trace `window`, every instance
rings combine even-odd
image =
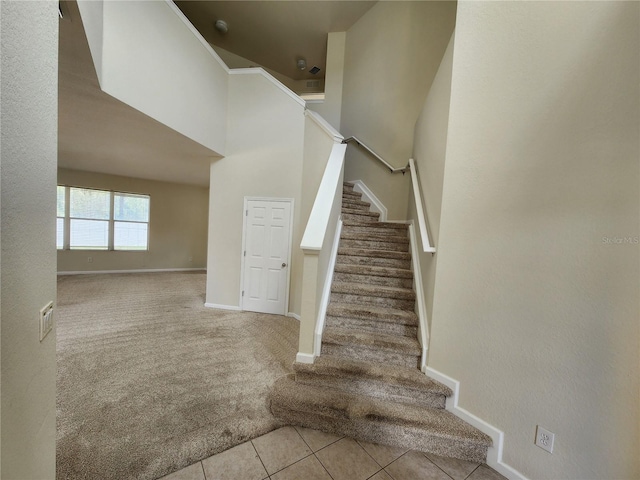
[[[150,197],[145,195],[72,187],[58,186],[57,219],[57,248],[76,250],[148,250],[148,230]]]

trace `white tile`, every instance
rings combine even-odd
[[[191,465],[180,470],[163,477],[158,480],[205,480],[203,468],[200,462]]]
[[[202,461],[206,477],[206,480],[262,480],[269,477],[251,442],[246,442],[242,444],[208,458]]]
[[[312,453],[307,445],[295,429],[289,426],[278,429],[252,441],[267,471],[270,475],[298,461]]]

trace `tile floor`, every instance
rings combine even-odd
[[[397,448],[368,443],[304,428],[287,426],[271,432],[206,459],[162,478],[164,480],[379,480],[506,480],[503,476],[486,465],[453,459]]]

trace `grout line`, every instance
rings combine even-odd
[[[203,478],[206,480],[207,480],[207,478],[203,463],[202,462],[201,460],[200,462],[199,462],[202,469],[203,474]]]
[[[274,475],[286,469],[291,466],[292,466],[313,455],[315,454],[312,451],[310,454],[303,457],[290,464],[289,464],[277,471],[270,475]]]
[[[255,451],[258,458],[263,466],[264,469],[267,474],[267,478],[270,478],[270,474],[266,468],[254,444],[253,445],[253,440],[250,440],[250,442]]]
[[[316,454],[315,453],[313,454],[316,459],[322,467],[332,480],[334,480],[333,476],[330,473],[319,458],[318,458]]]
[[[469,475],[466,476],[464,480],[467,480],[475,471],[479,469],[482,464],[478,464],[469,474]]]
[[[367,477],[367,480],[369,480],[380,473],[381,472],[385,470],[382,468],[369,477]]]
[[[357,444],[376,464],[380,466],[381,469],[385,468],[370,454],[369,453],[359,442],[358,440],[354,439],[354,440]]]
[[[311,451],[313,454],[313,449],[300,433],[298,430],[297,426],[294,425],[293,427],[296,432],[302,440],[307,446]]]
[[[446,475],[453,480],[453,477],[446,471],[435,462],[430,459],[426,454],[425,452],[420,452],[426,459],[440,470]],[[466,476],[465,479],[467,478]]]

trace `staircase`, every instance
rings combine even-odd
[[[294,374],[277,380],[270,396],[272,414],[287,423],[321,430],[375,443],[393,445],[471,461],[484,462],[491,439],[444,409],[446,397],[452,394],[449,388],[427,377],[418,370],[421,352],[417,337],[418,318],[414,312],[415,301],[407,225],[379,222],[379,214],[370,210],[370,204],[362,200],[351,184],[345,182],[343,192],[342,216],[343,224],[322,342],[321,354],[313,364],[294,363]]]

